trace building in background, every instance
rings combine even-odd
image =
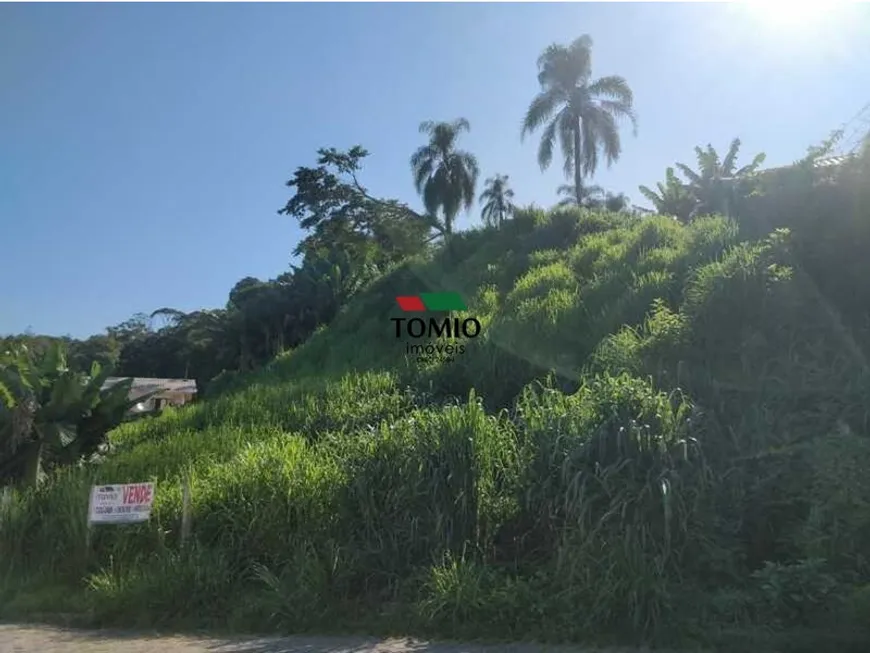
[[[197,392],[196,381],[187,379],[174,379],[144,378],[134,377],[129,396],[132,401],[142,396],[143,400],[131,410],[136,413],[144,413],[157,411],[168,405],[175,406],[180,406],[194,400]],[[106,389],[130,377],[108,377],[102,388]]]

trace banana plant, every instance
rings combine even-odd
[[[23,345],[0,356],[0,480],[7,478],[19,479],[30,487],[38,485],[46,463],[52,466],[71,463],[95,451],[104,440],[107,433],[124,419],[128,409],[134,404],[128,397],[132,379],[103,390],[103,385],[108,375],[96,362],[92,367],[90,377],[68,369],[65,350],[58,342],[39,358]]]

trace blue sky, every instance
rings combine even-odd
[[[610,4],[493,5],[77,4],[0,5],[0,299],[0,333],[24,331],[83,337],[142,312],[165,306],[186,310],[224,305],[231,285],[244,276],[273,277],[286,270],[300,233],[291,219],[275,214],[289,196],[284,184],[297,166],[312,164],[317,147],[362,144],[372,152],[362,178],[371,191],[417,205],[407,159],[422,140],[416,129],[421,120],[468,117],[472,128],[462,144],[477,155],[484,176],[509,174],[519,202],[551,205],[562,178],[560,164],[542,174],[535,161],[536,138],[519,141],[520,120],[536,89],[536,57],[546,45],[589,33],[594,38],[593,75],[622,74],[634,89],[640,129],[635,139],[626,128],[622,160],[594,181],[639,201],[638,184],[653,185],[674,161],[693,162],[692,147],[709,142],[721,149],[739,135],[746,156],[765,150],[769,166],[791,162],[870,102],[870,5],[812,12],[813,5],[795,2],[781,14],[720,5]],[[477,208],[459,220],[460,227],[478,222]]]

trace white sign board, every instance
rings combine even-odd
[[[148,521],[154,497],[154,483],[137,483],[131,484],[96,486],[92,487],[89,505],[88,516],[89,523],[128,523]]]

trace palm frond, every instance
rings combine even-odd
[[[574,153],[574,130],[579,128],[576,120],[566,108],[558,116],[559,141],[564,160],[563,171],[566,177],[570,178],[574,169],[575,162]]]
[[[758,153],[753,159],[751,163],[741,168],[735,172],[734,176],[741,176],[749,174],[756,171],[766,158],[766,153]]]
[[[415,187],[418,193],[420,193],[422,188],[426,181],[431,175],[435,166],[435,159],[427,159],[416,169],[414,183],[415,181]]]
[[[593,113],[593,124],[596,134],[596,139],[601,145],[608,167],[618,159],[621,153],[621,142],[618,129],[614,117],[609,113],[599,110]]]
[[[646,186],[640,185],[638,189],[644,197],[656,206],[661,202],[661,197],[655,192]]]
[[[597,131],[592,120],[584,119],[581,122],[581,130],[582,166],[584,175],[592,175],[597,168],[598,160],[598,151],[596,139],[597,135]]]
[[[633,104],[633,93],[625,79],[620,76],[611,75],[599,78],[588,86],[588,93],[592,96],[602,96],[610,100],[614,100],[630,109]]]
[[[734,138],[731,144],[725,158],[722,163],[722,169],[725,176],[729,176],[733,173],[738,153],[740,148],[741,142],[739,138]]]
[[[443,169],[438,169],[435,173],[426,180],[422,190],[422,197],[425,209],[430,215],[435,215],[438,209],[440,198],[443,193],[442,189],[444,185],[443,179],[444,173]]]
[[[558,118],[551,121],[542,134],[538,150],[538,163],[542,170],[546,169],[552,161],[553,153],[553,149],[555,141],[555,132]]]
[[[599,107],[604,111],[617,119],[627,118],[631,122],[633,135],[637,135],[637,117],[633,109],[629,106],[619,101],[607,100],[600,100]]]
[[[701,176],[685,164],[681,163],[676,163],[675,165],[686,178],[690,182],[696,184],[701,182]]]
[[[533,99],[528,108],[522,124],[521,141],[526,134],[532,132],[547,122],[554,112],[559,101],[558,93],[552,91],[545,91],[540,93]]]
[[[454,121],[451,125],[452,129],[457,135],[463,131],[468,132],[470,131],[470,123],[466,118],[462,117]]]

